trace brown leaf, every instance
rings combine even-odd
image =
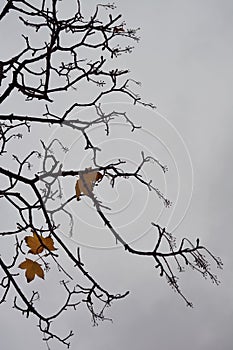
[[[55,246],[54,248],[54,243],[52,238],[50,236],[46,237],[39,236],[37,233],[33,232],[33,236],[27,236],[25,237],[25,241],[29,248],[31,248],[29,251],[29,253],[36,254],[40,254],[44,249],[45,248],[50,251],[56,250]]]
[[[18,267],[22,269],[26,269],[25,274],[28,283],[29,283],[35,278],[35,274],[36,275],[41,278],[44,279],[44,272],[42,269],[40,264],[36,262],[26,258],[26,260],[21,263]]]
[[[77,199],[78,200],[80,200],[79,196],[80,198],[81,193],[88,196],[90,191],[91,192],[92,192],[95,184],[98,182],[100,182],[102,180],[103,176],[100,172],[95,172],[90,170],[92,169],[90,168],[86,170],[92,171],[90,172],[85,173],[82,175],[82,179],[81,177],[77,180],[75,188]]]
[[[29,248],[32,248],[29,251],[29,253],[36,254],[40,254],[43,250],[44,248],[39,239],[37,234],[34,232],[33,231],[33,236],[27,236],[25,237],[25,241]]]
[[[42,240],[43,244],[47,250],[52,251],[56,250],[58,249],[54,247],[54,242],[52,238],[53,237],[47,236],[49,237],[42,237]]]

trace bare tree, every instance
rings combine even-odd
[[[112,293],[99,283],[85,267],[79,248],[74,252],[66,244],[58,232],[60,223],[57,214],[67,216],[70,224],[67,228],[71,235],[74,228],[74,220],[68,205],[73,201],[82,200],[82,196],[87,196],[103,224],[107,227],[116,244],[122,245],[127,253],[150,258],[161,276],[165,277],[168,283],[183,299],[188,306],[193,306],[180,289],[175,271],[184,272],[184,267],[193,269],[216,284],[220,283],[216,275],[211,272],[210,262],[214,262],[218,268],[222,268],[222,262],[197,240],[194,244],[186,237],[177,245],[175,238],[156,222],[152,224],[155,234],[154,246],[145,251],[136,249],[125,240],[114,227],[108,217],[108,208],[100,201],[95,193],[95,186],[105,178],[113,188],[119,179],[133,180],[159,198],[167,208],[172,204],[155,185],[153,179],[149,181],[143,178],[142,171],[146,163],[153,162],[165,173],[168,169],[160,161],[142,152],[140,162],[133,171],[125,171],[125,162],[120,160],[103,165],[97,158],[101,149],[91,140],[90,131],[93,126],[100,125],[108,136],[111,126],[111,122],[117,119],[122,119],[130,125],[132,131],[138,128],[125,112],[113,110],[109,112],[104,111],[102,103],[115,94],[123,95],[132,103],[152,108],[156,108],[153,104],[144,102],[134,91],[134,85],[140,83],[129,78],[129,71],[116,68],[109,68],[109,65],[115,66],[118,55],[130,53],[133,48],[132,44],[139,40],[137,35],[138,29],[128,29],[120,14],[114,15],[115,4],[98,4],[89,18],[83,13],[80,0],[73,0],[72,5],[75,10],[71,17],[63,17],[63,1],[53,0],[30,1],[24,0],[5,0],[0,14],[1,30],[7,34],[8,26],[17,26],[16,35],[18,42],[23,38],[24,45],[10,56],[1,49],[0,74],[0,151],[2,163],[0,169],[1,188],[0,193],[2,208],[10,207],[14,215],[6,220],[10,226],[0,232],[2,239],[10,247],[6,255],[1,251],[0,264],[2,269],[1,290],[1,304],[6,300],[11,289],[16,293],[12,306],[28,317],[32,314],[37,318],[39,327],[46,342],[53,338],[69,347],[72,331],[64,336],[55,333],[52,327],[52,322],[67,309],[78,309],[78,304],[85,303],[94,324],[106,319],[104,311],[113,301],[124,298],[130,292]],[[58,126],[82,135],[85,144],[84,149],[92,152],[92,164],[86,169],[65,169],[54,149],[58,146],[64,153],[69,151],[58,138],[53,138],[47,145],[38,134],[38,148],[33,150],[27,142],[27,134],[32,130],[37,130],[38,126],[52,129]],[[28,285],[22,275],[22,269],[26,269],[26,279],[29,284],[36,276],[43,279],[48,270],[57,268],[61,276],[61,287],[67,292],[63,305],[51,315],[44,315],[36,303],[39,298],[39,292],[34,290],[29,298],[27,290]],[[60,179],[75,179],[73,194],[67,199],[63,199],[63,190]],[[80,111],[85,107],[91,108],[89,121],[80,119]],[[79,87],[93,90],[88,98],[79,97]],[[59,111],[55,106],[60,98],[64,99],[64,111]],[[68,271],[63,265],[64,257],[72,263]],[[35,106],[32,113],[27,111],[32,102]],[[23,143],[23,151],[18,153],[19,142]],[[68,94],[73,100],[69,102]],[[77,92],[74,98],[73,91]]]

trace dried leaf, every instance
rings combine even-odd
[[[33,236],[27,236],[25,237],[25,241],[29,248],[30,248],[29,253],[36,254],[40,254],[44,249],[45,248],[50,251],[52,251],[57,250],[55,249],[53,240],[50,236],[46,237],[39,236],[37,233],[33,232]]]
[[[89,172],[85,173],[77,180],[75,188],[77,199],[78,200],[80,200],[79,196],[80,198],[81,193],[88,196],[90,191],[91,192],[92,192],[95,184],[98,182],[100,182],[102,180],[103,176],[100,172],[96,172],[92,171],[94,172]],[[86,170],[89,171],[87,170],[91,171],[91,168],[90,168]]]
[[[18,267],[22,269],[26,269],[25,274],[28,283],[29,283],[35,278],[35,274],[36,275],[41,278],[44,279],[44,272],[42,269],[40,264],[36,262],[26,258],[26,260],[21,263]]]
[[[52,251],[56,250],[58,249],[54,247],[54,242],[52,238],[53,237],[47,236],[49,237],[42,237],[42,240],[43,244],[47,250]]]

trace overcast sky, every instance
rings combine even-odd
[[[194,273],[188,271],[181,276],[183,292],[194,302],[194,309],[188,309],[180,298],[168,286],[153,267],[153,262],[139,257],[129,256],[121,249],[94,249],[90,247],[114,247],[114,240],[100,241],[89,234],[91,225],[101,227],[101,223],[90,222],[90,215],[83,213],[78,215],[82,229],[80,235],[71,241],[65,237],[67,244],[75,245],[77,240],[83,244],[82,254],[89,270],[106,288],[113,292],[131,291],[130,295],[122,301],[116,302],[107,312],[114,322],[106,322],[92,328],[88,312],[67,312],[58,325],[60,331],[72,328],[75,332],[71,349],[91,350],[110,349],[168,349],[173,348],[181,350],[231,350],[233,342],[232,330],[233,310],[232,294],[233,290],[232,275],[233,266],[232,249],[232,170],[233,50],[233,2],[229,0],[181,0],[177,1],[147,0],[142,2],[116,0],[117,12],[122,13],[128,27],[140,27],[140,41],[132,54],[120,58],[120,63],[130,70],[131,77],[142,82],[140,93],[144,100],[156,103],[158,113],[135,107],[135,119],[145,127],[133,136],[120,124],[114,126],[111,138],[105,141],[101,137],[99,142],[111,147],[127,159],[131,156],[132,164],[136,164],[141,149],[148,150],[170,168],[167,178],[158,175],[158,183],[175,204],[168,214],[161,211],[161,202],[149,199],[146,193],[121,183],[111,197],[102,197],[107,201],[111,202],[114,208],[112,217],[120,231],[130,240],[137,239],[143,232],[142,246],[151,241],[152,234],[147,223],[157,219],[179,238],[187,236],[193,239],[197,237],[224,261],[224,270],[218,272],[221,283],[218,288]],[[41,341],[41,335],[32,321],[24,319],[17,310],[9,310],[10,302],[1,307],[0,329],[2,349],[46,349],[46,344]],[[80,140],[76,139],[69,144],[71,152],[77,148]],[[117,219],[117,213],[122,202],[126,208]],[[62,349],[61,344],[51,343],[51,349]],[[125,106],[133,119],[133,107]],[[69,167],[70,155],[63,161]],[[120,129],[122,140],[116,135]],[[93,131],[93,137],[97,137],[98,131]],[[81,159],[85,166],[89,161]],[[87,202],[86,211],[91,210]]]

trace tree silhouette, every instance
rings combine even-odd
[[[129,102],[154,109],[155,105],[143,101],[134,91],[134,85],[140,84],[129,77],[129,72],[115,67],[118,55],[130,53],[133,48],[132,44],[139,40],[137,35],[138,29],[128,29],[120,15],[114,15],[115,4],[97,4],[92,15],[88,17],[84,14],[79,0],[73,1],[72,5],[75,10],[70,18],[65,15],[65,2],[54,0],[28,1],[24,0],[5,0],[0,14],[1,28],[7,36],[8,27],[14,27],[17,42],[9,48],[10,54],[1,49],[0,74],[0,149],[1,159],[0,176],[1,182],[0,197],[2,208],[10,208],[12,214],[1,223],[7,222],[7,227],[0,232],[3,241],[8,243],[9,251],[1,251],[0,264],[2,269],[1,290],[1,303],[5,302],[11,289],[15,292],[13,306],[28,318],[32,314],[37,318],[39,327],[46,342],[53,338],[69,347],[72,331],[64,336],[55,333],[52,328],[52,322],[68,309],[78,309],[78,304],[85,304],[91,315],[93,324],[106,319],[104,311],[113,301],[124,298],[129,292],[121,294],[109,292],[106,287],[101,285],[86,268],[81,258],[80,246],[75,252],[70,248],[59,233],[59,215],[66,215],[70,221],[66,231],[72,234],[74,227],[74,218],[69,209],[69,203],[82,201],[84,196],[88,197],[99,218],[118,245],[122,245],[127,253],[151,258],[152,262],[171,287],[182,297],[188,306],[193,306],[180,289],[175,271],[183,272],[185,267],[193,269],[216,284],[219,284],[217,277],[211,270],[211,260],[221,269],[222,262],[197,240],[194,244],[186,237],[177,245],[175,238],[156,222],[152,224],[155,234],[154,246],[145,251],[136,249],[121,236],[108,217],[108,209],[95,193],[95,186],[105,179],[114,187],[119,179],[133,180],[159,198],[167,208],[172,204],[156,186],[153,179],[149,181],[143,177],[143,168],[149,162],[154,162],[164,174],[169,169],[152,156],[141,153],[141,161],[133,171],[126,171],[122,159],[102,165],[97,156],[101,150],[91,138],[90,131],[93,126],[103,126],[104,134],[109,135],[112,121],[121,119],[130,126],[132,131],[138,128],[125,112],[117,111],[105,112],[102,103],[115,94],[126,96]],[[92,151],[92,162],[87,169],[65,169],[55,150],[65,152],[69,151],[58,138],[53,138],[47,145],[41,136],[42,129],[49,126],[51,131],[58,126],[62,127],[65,134],[69,130],[83,136],[84,150]],[[46,272],[57,269],[62,276],[60,284],[66,293],[63,304],[50,315],[44,315],[36,302],[39,298],[39,291],[33,291],[29,297],[28,286],[35,279],[49,279],[51,275]],[[72,178],[74,183],[73,194],[67,199],[63,199],[63,190],[61,180]],[[37,131],[37,149],[32,149],[31,143],[27,143],[27,135],[32,130]],[[84,108],[91,108],[90,120],[80,119],[80,111]],[[59,99],[64,99],[64,111],[56,107]],[[64,265],[64,258],[71,263],[68,270]],[[39,286],[47,282],[38,280]],[[23,146],[22,150],[18,148],[20,141]],[[81,95],[84,89],[88,94]]]

